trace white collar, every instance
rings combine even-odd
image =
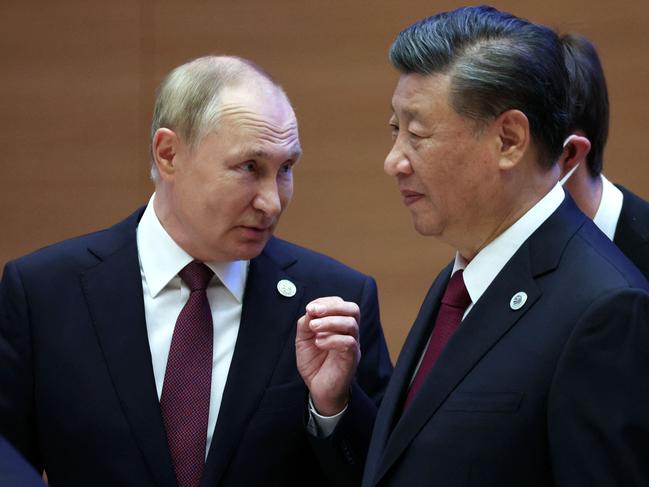
[[[155,298],[170,282],[178,273],[182,269],[194,259],[177,244],[165,230],[155,214],[153,203],[155,196],[155,192],[151,197],[137,228],[137,245],[141,269],[146,280],[151,297]],[[232,262],[206,262],[205,264],[210,267],[221,282],[238,301],[242,303],[247,275],[249,261],[234,261]]]
[[[463,277],[473,305],[476,303],[502,269],[521,246],[561,204],[565,196],[564,189],[558,184],[512,225],[486,246],[468,263],[457,252],[452,273],[460,269],[464,269]]]
[[[600,175],[602,183],[602,193],[600,203],[597,211],[593,220],[599,229],[611,240],[613,240],[623,203],[623,193],[602,175]]]

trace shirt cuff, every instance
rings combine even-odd
[[[343,415],[347,409],[347,404],[344,409],[335,415],[331,416],[323,416],[317,412],[313,403],[310,394],[308,403],[309,407],[309,419],[307,425],[307,431],[318,438],[326,438],[332,434]]]

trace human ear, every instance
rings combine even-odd
[[[499,150],[499,168],[502,170],[509,170],[515,167],[525,154],[530,142],[530,134],[529,121],[526,115],[519,110],[512,109],[504,112],[496,118],[494,122],[497,130]]]
[[[561,170],[561,177],[562,177],[572,170],[576,166],[585,160],[591,148],[591,143],[587,138],[579,133],[573,133],[568,137],[564,143],[564,148],[559,158],[558,163]]]
[[[156,130],[152,139],[152,154],[160,177],[164,180],[172,177],[175,171],[175,158],[179,149],[180,140],[174,131],[167,128],[160,128]]]

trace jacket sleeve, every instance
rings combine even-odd
[[[556,486],[648,486],[649,480],[649,295],[645,290],[628,290],[609,292],[595,301],[580,319],[565,347],[556,369],[548,398],[548,432],[554,478]]]
[[[5,265],[0,287],[0,433],[22,453],[38,470],[42,470],[36,447],[36,431],[34,407],[34,397],[36,386],[33,379],[32,350],[28,301],[17,266],[13,261]]]
[[[360,486],[367,452],[377,410],[383,396],[392,371],[392,366],[381,326],[376,284],[374,280],[368,277],[365,281],[359,301],[361,312],[360,334],[361,358],[352,387],[350,399],[347,409],[331,435],[323,439],[309,435],[310,441],[321,465],[328,477],[332,486]]]

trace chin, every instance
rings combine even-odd
[[[199,255],[193,255],[194,258],[203,262],[230,262],[244,260],[250,260],[258,256],[263,250],[265,246],[265,242],[263,245],[256,243],[254,246],[249,243],[240,243],[238,244],[234,244],[217,252],[209,252]]]
[[[423,222],[417,218],[413,218],[413,222],[415,230],[422,236],[439,237],[442,233],[442,229],[441,225],[436,225],[429,222]]]
[[[250,260],[260,255],[268,242],[266,241],[262,243],[244,243],[240,245],[235,253],[233,260]]]

